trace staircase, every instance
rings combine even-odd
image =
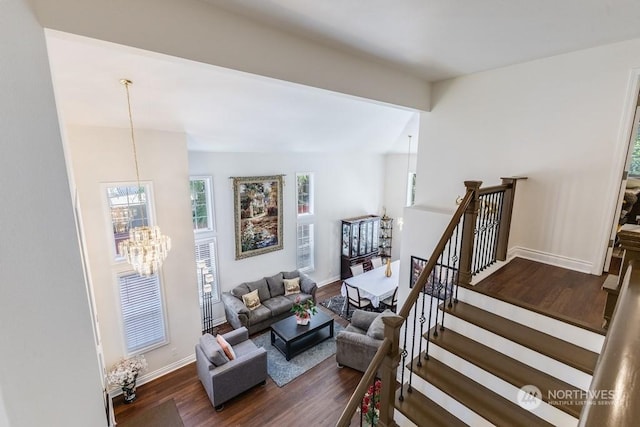
[[[467,288],[459,287],[458,301],[451,306],[440,304],[431,315],[444,320],[445,328],[441,329],[442,321],[423,334],[422,340],[429,339],[428,350],[405,360],[404,385],[396,393],[394,419],[399,426],[453,426],[460,425],[483,426],[576,426],[604,338],[604,336],[493,298]],[[525,388],[535,396],[524,394],[520,388],[532,385],[538,388]],[[426,342],[417,348],[427,348]]]

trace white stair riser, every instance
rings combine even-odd
[[[421,377],[414,375],[412,382],[412,387],[433,401],[465,423],[471,426],[478,427],[493,427],[493,424],[477,414],[433,385],[423,380]]]
[[[561,380],[584,390],[588,390],[592,379],[590,375],[556,360],[525,347],[456,317],[448,314],[445,319],[445,327],[517,360],[534,368],[547,373]]]
[[[401,413],[401,412],[396,409],[394,411],[394,420],[396,424],[400,427],[417,427],[417,425],[415,424]]]
[[[483,294],[460,287],[458,291],[458,299],[466,303],[521,324],[594,352],[600,353],[604,340],[604,336],[541,314],[514,305],[488,296]]]
[[[467,361],[432,343],[429,349],[430,356],[435,358],[457,371],[476,382],[491,390],[506,399],[517,405],[518,401],[517,399],[519,388],[472,364]],[[540,405],[536,409],[531,411],[537,416],[558,427],[573,427],[577,426],[578,420],[570,415],[550,405],[543,401],[540,401]]]

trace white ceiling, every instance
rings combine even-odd
[[[187,133],[190,150],[268,152],[356,151],[364,147],[373,152],[407,152],[407,134],[417,135],[418,121],[414,112],[317,89],[261,77],[123,46],[47,30],[47,40],[56,98],[62,119],[69,124],[95,126],[128,127],[125,91],[119,83],[120,78],[132,79],[131,95],[135,127]],[[634,0],[375,0],[204,0],[212,4],[291,33],[401,68],[431,81],[462,75],[584,48],[640,37],[640,0]]]
[[[635,0],[372,0],[204,0],[214,5],[303,36],[354,52],[360,52],[411,70],[431,81],[439,80],[591,47],[640,37],[640,1]]]

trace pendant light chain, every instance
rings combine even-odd
[[[135,140],[134,130],[130,98],[130,94],[129,87],[132,83],[129,79],[122,79],[121,82],[125,87],[127,99],[128,113],[132,145],[137,183],[139,197],[141,193],[141,187],[140,182],[138,162],[137,151]]]

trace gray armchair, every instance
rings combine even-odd
[[[260,384],[265,384],[267,376],[267,355],[265,349],[257,347],[249,338],[247,329],[243,327],[223,335],[235,353],[235,357],[232,361],[225,355],[223,350],[212,335],[208,334],[203,335],[195,346],[197,370],[198,376],[204,387],[211,402],[217,411],[222,410],[225,402],[254,386]]]
[[[350,325],[336,335],[336,361],[339,367],[347,366],[362,372],[365,372],[381,344],[384,337],[384,325],[381,319],[382,316],[393,315],[395,314],[387,309],[382,313],[371,312],[357,309],[353,312]]]

